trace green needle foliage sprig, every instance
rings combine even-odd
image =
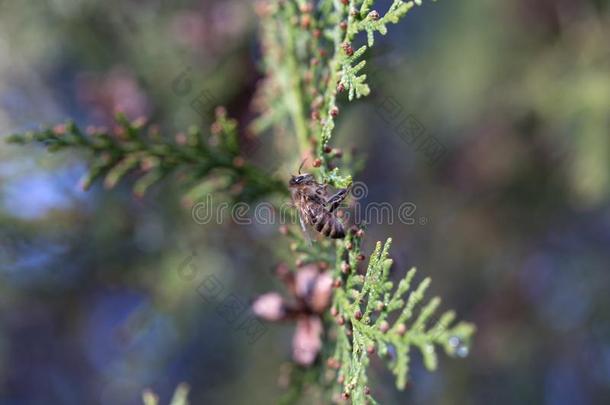
[[[354,167],[341,167],[341,157],[329,144],[339,115],[338,97],[346,92],[348,101],[366,96],[371,92],[364,72],[366,51],[375,44],[375,33],[386,35],[389,24],[395,24],[422,1],[394,0],[384,15],[375,9],[375,0],[320,0],[315,7],[311,2],[271,0],[259,4],[266,75],[259,92],[259,101],[266,113],[260,120],[279,132],[292,125],[300,148],[300,158],[313,155],[313,163],[321,182],[341,189],[351,184]],[[472,324],[461,322],[454,324],[455,315],[451,310],[435,317],[441,299],[434,298],[418,309],[430,284],[430,279],[425,279],[414,289],[410,289],[416,270],[411,270],[395,285],[391,280],[392,261],[388,257],[391,240],[377,244],[367,266],[363,268],[364,254],[360,251],[364,230],[353,227],[344,241],[333,243],[327,240],[319,241],[312,246],[295,232],[286,232],[292,238],[291,249],[296,256],[297,269],[306,263],[317,263],[323,267],[333,262],[334,292],[323,351],[326,361],[318,362],[318,367],[327,368],[317,373],[320,384],[324,384],[329,375],[334,375],[329,394],[336,400],[342,398],[356,404],[375,403],[368,385],[367,370],[370,356],[376,353],[385,360],[396,377],[396,386],[403,390],[407,383],[411,349],[415,346],[421,353],[426,367],[433,371],[437,365],[436,347],[442,347],[449,355],[463,357],[468,353],[470,341],[475,329]],[[303,379],[296,377],[294,383],[303,385]]]
[[[340,111],[337,100],[340,94],[346,92],[349,101],[368,95],[370,91],[364,71],[366,64],[364,57],[368,49],[374,45],[374,33],[386,35],[389,24],[397,24],[415,5],[421,5],[421,0],[409,1],[395,0],[383,15],[375,8],[376,2],[372,0],[321,0],[315,5],[311,2],[303,0],[269,0],[257,2],[257,11],[261,18],[261,40],[266,78],[261,82],[256,100],[256,106],[262,114],[252,125],[254,132],[261,132],[273,127],[276,133],[284,133],[287,128],[292,128],[296,136],[302,158],[309,157],[312,145],[316,146],[315,151],[321,178],[328,184],[343,188],[352,181],[350,175],[340,173],[334,165],[333,154],[323,153],[330,141]],[[366,40],[357,46],[361,32],[366,34]]]
[[[324,147],[330,140],[335,125],[334,119],[337,115],[332,113],[337,110],[336,100],[337,94],[347,90],[349,101],[370,94],[370,89],[366,81],[366,74],[361,73],[367,62],[361,59],[367,50],[374,45],[374,33],[387,34],[387,24],[396,24],[415,5],[421,5],[421,0],[410,1],[394,0],[387,12],[382,16],[374,7],[376,2],[372,0],[346,0],[339,3],[346,7],[342,7],[334,1],[334,12],[340,22],[333,28],[332,32],[334,55],[329,64],[330,70],[329,84],[325,96],[325,115],[323,115],[320,148]],[[360,32],[366,32],[367,43],[355,48],[353,42]],[[338,83],[336,88],[331,85]]]
[[[437,296],[431,300],[416,314],[416,306],[422,302],[430,283],[430,278],[424,279],[415,290],[410,290],[416,269],[411,269],[396,286],[389,278],[393,262],[388,257],[391,238],[383,246],[379,241],[370,258],[364,274],[353,273],[351,269],[357,267],[357,262],[363,259],[358,249],[353,248],[357,234],[338,247],[339,256],[349,248],[348,258],[337,266],[341,271],[335,270],[339,288],[335,294],[331,314],[339,325],[335,350],[329,362],[330,366],[338,369],[338,381],[342,386],[341,396],[352,399],[354,403],[375,402],[367,385],[367,368],[370,356],[375,353],[388,362],[388,366],[396,377],[396,384],[399,389],[404,389],[407,382],[411,346],[418,348],[423,357],[426,368],[433,371],[437,366],[436,344],[443,347],[448,354],[463,357],[468,353],[470,339],[475,327],[468,323],[461,322],[451,326],[455,318],[454,311],[447,311],[436,319],[434,315],[441,301]]]
[[[237,201],[251,201],[275,193],[285,193],[285,187],[282,181],[270,177],[260,169],[248,163],[241,155],[236,122],[228,118],[224,108],[217,108],[216,119],[211,128],[210,134],[205,136],[199,128],[193,127],[186,133],[178,133],[173,140],[162,137],[155,126],[147,126],[143,119],[131,121],[122,113],[116,114],[116,126],[112,129],[90,127],[87,131],[83,131],[71,122],[40,131],[10,135],[7,142],[22,144],[34,142],[45,145],[50,152],[72,149],[78,149],[90,152],[91,158],[90,168],[81,181],[82,189],[87,189],[97,180],[102,179],[105,188],[112,188],[122,179],[131,174],[137,179],[133,186],[134,195],[141,197],[154,184],[174,173],[180,173],[182,181],[192,189],[186,194],[193,202],[205,193],[229,191],[230,197]]]

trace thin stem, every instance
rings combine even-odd
[[[286,62],[287,68],[283,79],[288,82],[287,88],[289,92],[289,111],[294,125],[299,148],[299,155],[302,157],[309,154],[310,145],[308,139],[308,132],[303,105],[303,101],[301,81],[301,75],[298,69],[298,64],[295,55],[295,38],[291,27],[283,26],[283,32],[285,37],[286,51]]]
[[[349,10],[354,7],[354,1],[350,0],[349,5],[345,8],[339,2],[334,2],[335,12],[340,16],[340,20],[344,19],[344,14],[347,15],[347,28],[342,36],[342,28],[337,24],[334,28],[334,32],[333,55],[329,62],[329,77],[327,86],[324,95],[324,109],[323,124],[320,133],[320,138],[318,144],[318,155],[323,159],[324,163],[321,167],[322,174],[326,176],[327,164],[327,156],[323,153],[324,143],[324,133],[331,131],[334,126],[334,120],[331,115],[331,109],[336,106],[337,88],[337,84],[339,80],[339,71],[338,67],[342,43],[348,38],[349,24],[352,23],[352,17],[344,10]]]

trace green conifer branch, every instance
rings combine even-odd
[[[90,168],[81,181],[82,188],[87,189],[95,182],[102,179],[105,188],[112,188],[128,175],[136,177],[132,190],[136,196],[143,196],[150,187],[171,174],[180,172],[186,185],[196,192],[207,179],[213,178],[214,182],[207,182],[206,192],[215,191],[225,193],[227,189],[234,200],[251,201],[270,194],[286,192],[283,182],[267,175],[260,169],[246,162],[241,155],[236,122],[228,118],[223,108],[219,108],[209,136],[205,136],[198,128],[193,127],[185,134],[177,134],[174,141],[161,137],[155,126],[147,126],[143,120],[130,121],[120,112],[116,117],[116,125],[111,131],[105,128],[91,128],[85,133],[72,122],[39,131],[8,136],[8,142],[20,144],[35,143],[45,145],[50,152],[72,149],[78,149],[90,152],[91,156]]]
[[[340,2],[335,2],[336,12],[340,20],[333,32],[334,44],[334,55],[329,64],[331,75],[325,97],[325,115],[321,118],[323,122],[320,139],[320,152],[329,141],[335,125],[332,112],[337,106],[336,98],[338,93],[347,90],[349,101],[365,96],[371,92],[366,80],[366,74],[360,74],[367,62],[360,59],[367,50],[374,45],[374,33],[378,32],[382,35],[387,34],[387,24],[397,24],[414,5],[421,5],[421,0],[410,1],[394,0],[387,12],[382,17],[377,10],[372,9],[375,4],[375,0],[350,0],[346,7],[340,8]],[[351,46],[356,35],[366,31],[367,43],[356,50]],[[333,83],[338,83],[337,88],[334,87]],[[359,12],[356,6],[360,5]]]
[[[387,240],[385,244],[377,243],[363,275],[351,270],[357,268],[358,261],[362,260],[357,236],[353,235],[337,247],[337,258],[343,258],[349,246],[347,260],[337,264],[334,272],[341,285],[335,293],[331,312],[337,323],[337,338],[334,352],[329,365],[338,365],[337,380],[341,388],[341,395],[346,399],[350,397],[354,404],[375,403],[368,386],[367,368],[370,356],[376,353],[387,362],[389,368],[396,377],[396,387],[403,390],[407,383],[411,347],[416,347],[422,354],[426,368],[433,371],[437,366],[436,346],[442,347],[448,355],[463,357],[467,354],[471,338],[475,329],[472,324],[462,322],[452,325],[456,315],[451,311],[447,311],[431,322],[440,303],[438,296],[432,299],[417,313],[416,308],[423,300],[430,283],[430,278],[424,279],[414,291],[410,289],[416,271],[412,268],[396,286],[390,279],[392,260],[388,257],[391,239]]]
[[[375,403],[367,386],[369,358],[374,352],[383,357],[396,378],[396,386],[402,390],[407,383],[411,348],[415,347],[421,352],[426,367],[432,371],[437,365],[436,348],[440,346],[450,355],[465,356],[475,326],[462,322],[454,324],[455,314],[450,310],[435,318],[441,300],[436,297],[424,303],[424,295],[431,281],[425,278],[415,289],[411,285],[416,272],[413,268],[396,286],[390,279],[392,262],[388,257],[390,239],[382,246],[379,242],[365,269],[360,270],[364,256],[361,251],[362,230],[351,229],[345,240],[334,244],[327,240],[319,240],[312,246],[296,232],[289,231],[292,254],[296,256],[297,267],[310,263],[335,263],[332,273],[336,282],[327,336],[337,336],[326,341],[324,350],[328,370],[319,374],[337,373],[331,391],[356,404]],[[340,168],[330,164],[335,155],[328,145],[335,127],[335,120],[339,114],[337,96],[345,91],[350,101],[368,95],[370,90],[366,82],[364,55],[374,43],[376,33],[386,35],[389,24],[395,24],[420,2],[395,0],[382,17],[374,8],[375,0],[321,0],[314,12],[307,1],[287,1],[269,0],[262,16],[263,49],[266,54],[266,78],[262,90],[268,108],[279,97],[285,102],[296,104],[289,113],[292,117],[309,104],[311,118],[308,132],[312,143],[317,144],[315,166],[322,182],[338,188],[348,187],[353,180],[349,168]],[[299,79],[292,82],[300,85],[290,86],[284,78],[294,74],[293,61],[300,61]],[[291,32],[289,47],[282,35],[273,34],[280,26]],[[280,130],[284,127],[286,118],[276,112],[274,125]],[[290,392],[301,392],[304,380],[295,378]],[[366,42],[356,48],[352,46],[361,32],[365,34]],[[304,143],[297,133],[302,155]],[[291,97],[291,92],[301,92],[299,97]]]

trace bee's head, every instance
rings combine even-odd
[[[289,181],[289,186],[293,187],[298,186],[310,184],[314,182],[315,180],[314,176],[311,174],[305,173],[294,176],[291,176],[291,178]]]

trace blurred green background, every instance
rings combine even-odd
[[[346,149],[355,146],[369,156],[360,178],[370,188],[365,202],[415,203],[417,224],[372,224],[367,241],[394,237],[394,257],[400,270],[415,266],[433,278],[432,292],[444,297],[444,305],[479,327],[468,359],[441,358],[439,371],[429,374],[415,355],[408,390],[398,393],[383,366],[375,363],[374,395],[384,404],[603,404],[610,398],[610,9],[606,0],[577,1],[563,0],[515,1],[468,0],[424,4],[391,30],[371,54],[372,97],[343,106],[335,142]],[[197,286],[206,276],[215,275],[227,291],[243,302],[280,285],[270,276],[279,251],[288,248],[272,226],[197,225],[180,202],[179,187],[167,181],[142,199],[133,198],[128,182],[115,190],[80,191],[77,180],[85,172],[85,155],[63,153],[50,156],[42,148],[9,146],[0,145],[0,404],[136,404],[143,388],[152,387],[166,403],[178,382],[189,382],[193,404],[271,404],[277,401],[279,368],[290,356],[291,326],[269,325],[265,334],[253,344],[197,293]],[[135,118],[144,114],[166,131],[184,130],[191,124],[209,125],[209,115],[196,112],[190,104],[203,90],[244,124],[254,116],[249,106],[260,74],[255,18],[250,1],[4,0],[0,2],[0,134],[5,135],[73,118],[81,125],[107,125],[116,107]],[[402,116],[414,117],[447,152],[435,163],[397,134],[398,121],[384,119],[379,107],[389,100],[399,106]],[[260,164],[273,165],[273,159],[263,151]]]

